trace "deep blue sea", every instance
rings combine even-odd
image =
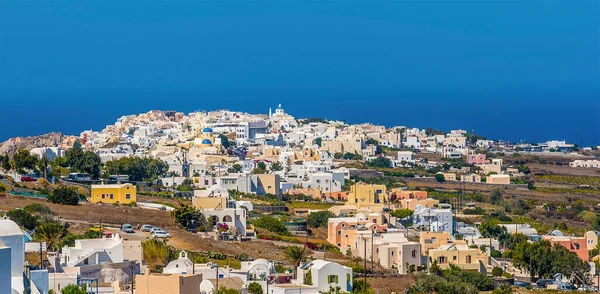
[[[265,114],[280,103],[295,117],[323,117],[355,123],[368,122],[390,126],[430,127],[446,130],[461,128],[490,138],[529,142],[562,139],[582,145],[600,144],[600,1],[403,0],[399,1],[0,1],[0,139],[58,131],[68,134],[77,134],[86,129],[99,130],[122,115],[144,112],[153,109],[184,111],[226,109]]]

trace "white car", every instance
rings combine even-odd
[[[157,227],[153,227],[150,231],[151,234],[153,234],[157,231],[163,231],[162,229]]]
[[[155,238],[170,238],[171,236],[167,231],[161,230],[157,230],[159,231],[156,231],[151,235]]]

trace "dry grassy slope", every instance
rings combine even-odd
[[[70,206],[53,204],[44,200],[24,197],[12,197],[0,197],[0,210],[5,211],[16,208],[21,208],[30,203],[42,203],[49,206],[56,214],[66,220],[73,220],[97,223],[101,217],[103,223],[118,225],[128,222],[134,225],[149,224],[167,229],[174,236],[168,243],[178,248],[196,251],[207,251],[220,252],[229,255],[238,255],[244,253],[253,258],[265,258],[279,260],[283,260],[283,249],[267,242],[247,242],[243,243],[225,242],[219,242],[203,238],[199,235],[189,233],[185,230],[178,227],[167,211],[151,210],[134,207],[117,206],[105,204],[88,204],[77,206]],[[77,234],[85,231],[85,224],[73,224],[77,229]],[[126,217],[124,210],[130,211]]]

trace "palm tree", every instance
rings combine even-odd
[[[306,246],[301,247],[292,245],[285,248],[284,253],[286,260],[290,262],[293,266],[294,277],[297,278],[296,276],[296,272],[297,268],[309,255],[309,251]]]
[[[41,225],[35,229],[35,239],[40,242],[46,242],[46,250],[51,249],[57,249],[56,246],[60,241],[60,239],[64,236],[65,232],[65,228],[61,225],[56,223],[51,222],[47,223]]]

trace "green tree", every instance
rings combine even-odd
[[[322,146],[322,139],[321,137],[317,137],[314,141],[316,142],[314,143],[320,147]]]
[[[506,228],[498,225],[496,221],[490,220],[486,220],[479,225],[478,229],[481,235],[485,238],[497,238],[501,236],[502,234],[506,234]]]
[[[592,230],[596,231],[600,231],[600,216],[597,215],[592,224]]]
[[[284,256],[287,261],[293,266],[294,277],[296,278],[296,271],[297,267],[301,265],[310,255],[310,251],[308,250],[306,246],[302,246],[302,247],[294,245],[289,245],[291,246],[287,246],[284,250]]]
[[[407,209],[396,209],[390,213],[391,215],[397,218],[402,219],[409,217],[413,215],[413,210]]]
[[[260,284],[256,282],[253,282],[249,284],[247,289],[249,293],[254,294],[263,294],[263,290],[261,285]]]
[[[255,174],[265,174],[267,172],[267,168],[265,163],[261,161],[257,163],[255,168],[253,169],[252,173]]]
[[[164,266],[168,261],[172,249],[168,246],[161,240],[155,239],[151,239],[149,240],[143,241],[141,245],[143,250],[143,256],[144,260],[149,266],[151,270],[155,270],[160,267]]]
[[[502,194],[499,189],[495,189],[491,192],[490,197],[490,202],[495,205],[500,205],[500,204],[502,200]]]
[[[78,205],[79,201],[79,196],[76,191],[75,187],[60,186],[53,191],[53,194],[49,195],[48,200],[52,202],[52,203],[68,205]]]
[[[105,168],[108,173],[114,175],[129,175],[130,180],[137,181],[154,180],[166,174],[168,170],[168,164],[164,161],[151,158],[129,157],[124,157],[117,160],[106,161]]]
[[[236,163],[232,165],[228,170],[229,173],[239,173],[241,172],[243,168],[240,164]]]
[[[204,224],[206,221],[200,210],[191,205],[186,204],[180,202],[178,207],[171,211],[171,215],[177,223],[186,228],[195,224],[199,226]]]
[[[2,157],[1,166],[3,169],[7,171],[11,170],[10,160],[9,157],[8,152],[6,155]]]
[[[61,293],[64,294],[86,294],[87,292],[82,288],[74,284],[70,284],[61,289]]]
[[[240,292],[238,290],[229,288],[221,287],[220,287],[217,292],[217,294],[239,294]]]
[[[290,233],[282,222],[278,219],[274,217],[266,215],[264,215],[254,221],[254,225],[257,227],[262,228],[275,233],[282,235],[290,235]]]
[[[13,155],[13,159],[15,163],[15,166],[17,170],[21,170],[25,169],[30,170],[34,170],[36,166],[36,161],[37,161],[36,157],[32,156],[29,151],[23,148],[21,148]]]
[[[56,245],[58,244],[65,235],[66,233],[65,227],[57,223],[49,222],[41,225],[36,228],[34,236],[35,240],[46,243],[46,250],[53,249],[58,249]]]
[[[436,181],[441,183],[446,181],[444,175],[440,173],[438,174],[436,174],[435,177]]]
[[[221,134],[218,136],[221,140],[221,144],[223,148],[227,149],[231,146],[229,140],[225,135]]]
[[[28,230],[32,230],[36,227],[38,222],[36,217],[31,214],[23,209],[15,209],[13,210],[9,210],[6,214],[7,217],[11,220],[18,224],[19,226],[24,228]]]
[[[504,271],[501,267],[494,267],[492,270],[492,276],[497,277],[499,277],[503,275]]]
[[[278,161],[276,161],[271,164],[271,171],[279,171],[283,170],[283,165]]]
[[[335,216],[332,212],[328,211],[320,211],[316,212],[310,213],[307,219],[307,223],[309,227],[317,228],[320,227],[327,227],[329,217],[330,218],[336,217]]]
[[[388,168],[392,166],[392,163],[390,159],[382,156],[381,156],[367,162],[367,165],[374,167],[383,168]]]

